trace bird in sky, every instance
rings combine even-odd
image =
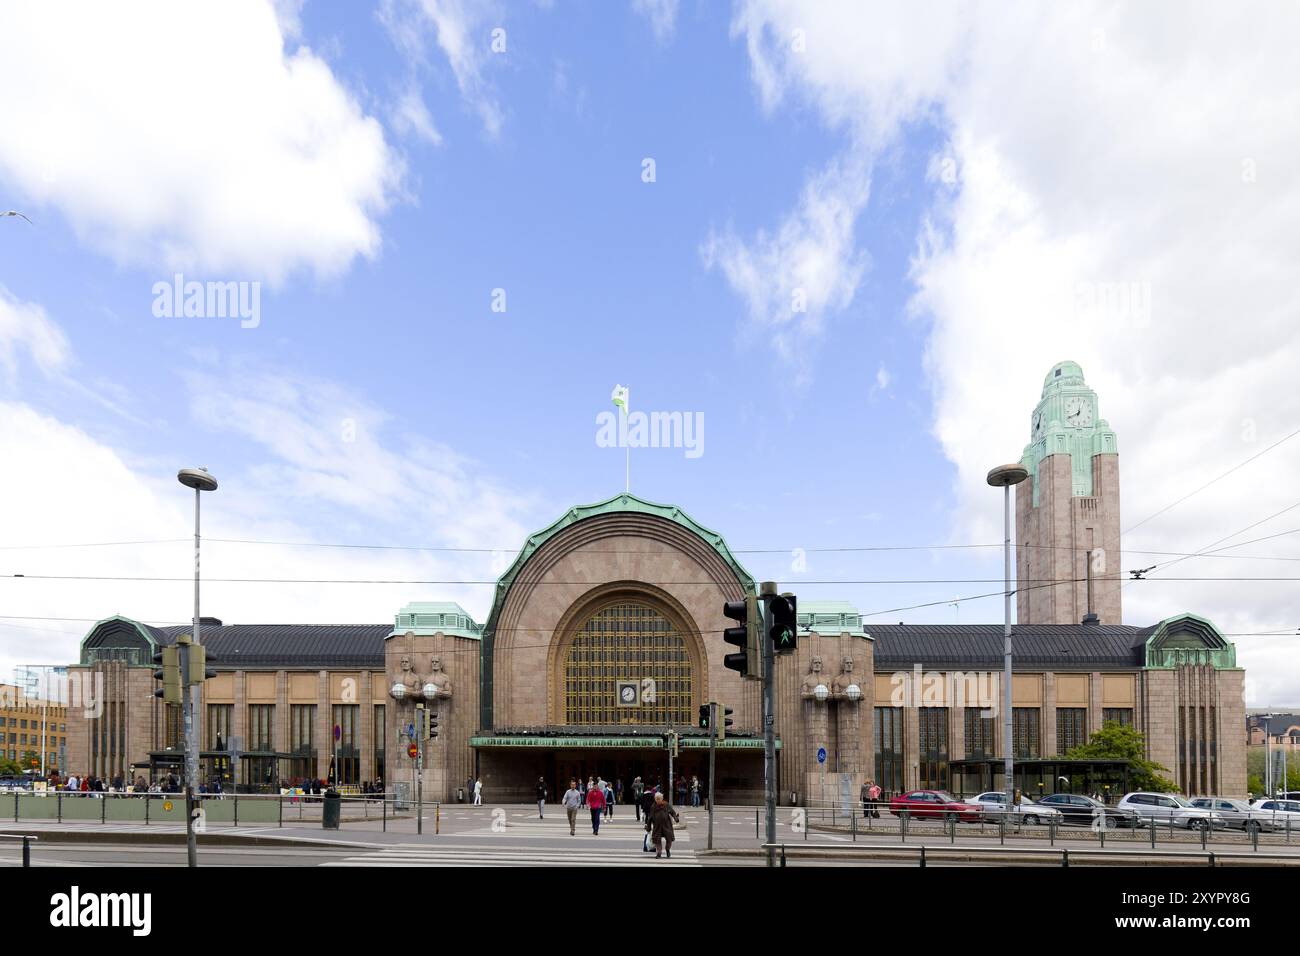
[[[11,210],[0,213],[0,217],[20,217],[32,224],[32,221],[23,213]]]

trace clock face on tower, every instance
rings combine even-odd
[[[1077,396],[1066,399],[1063,409],[1065,417],[1065,424],[1069,427],[1086,427],[1093,424],[1093,413],[1091,403],[1087,398]]]
[[[1032,419],[1031,428],[1032,439],[1036,440],[1041,436],[1043,423],[1042,415],[1041,411],[1035,411]]]

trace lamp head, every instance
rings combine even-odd
[[[214,491],[218,486],[217,480],[204,468],[194,469],[185,468],[179,471],[177,477],[181,484],[199,491]]]

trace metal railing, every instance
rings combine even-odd
[[[24,834],[0,834],[0,839],[22,839],[22,866],[25,868],[30,867],[30,845],[32,841],[36,841],[40,838],[36,835]]]
[[[1072,861],[1090,858],[1144,860],[1156,859],[1200,862],[1215,868],[1228,860],[1256,862],[1265,859],[1285,861],[1300,865],[1300,857],[1291,854],[1269,853],[1234,853],[1221,850],[1196,850],[1186,851],[1119,848],[1108,850],[1080,847],[1053,849],[1033,847],[1000,847],[964,846],[956,850],[950,846],[936,846],[924,844],[855,846],[816,844],[814,848],[833,850],[837,854],[872,856],[882,853],[903,855],[916,854],[918,866],[924,868],[931,857],[950,858],[955,854],[1005,858],[1009,855],[1037,857],[1068,868]],[[764,851],[776,851],[779,855],[779,866],[786,867],[787,852],[804,853],[809,848],[806,844],[766,843],[759,848]]]

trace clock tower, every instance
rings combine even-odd
[[[1030,478],[1016,487],[1017,580],[1017,621],[1022,624],[1121,624],[1119,471],[1116,435],[1099,416],[1097,394],[1086,385],[1080,365],[1067,361],[1054,365],[1044,381],[1041,397],[1030,418],[1030,441],[1020,459]]]

